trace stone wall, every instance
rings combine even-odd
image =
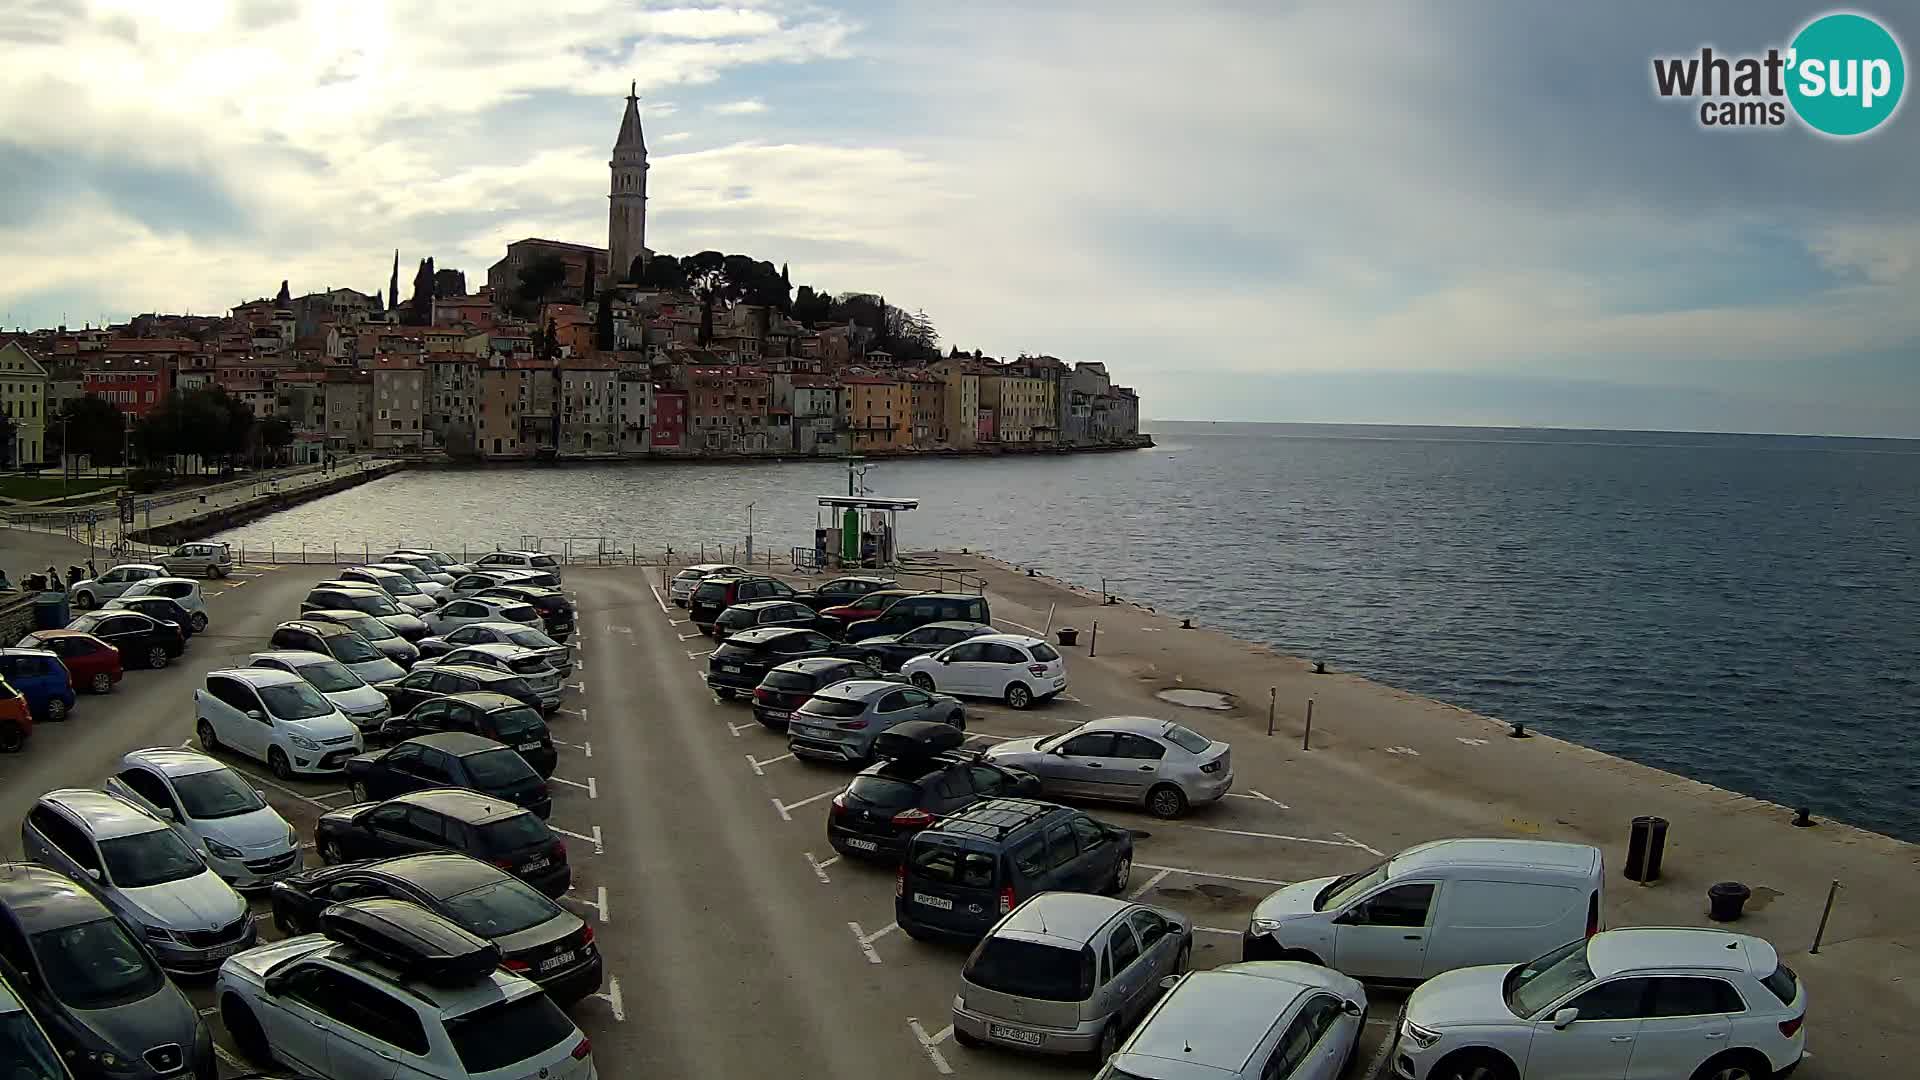
[[[0,593],[0,646],[10,647],[22,637],[34,629],[34,603],[37,593]]]

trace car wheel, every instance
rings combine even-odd
[[[1022,710],[1029,708],[1033,703],[1032,691],[1023,682],[1015,682],[1006,688],[1004,698],[1006,704],[1013,709]]]
[[[1188,804],[1183,792],[1176,786],[1169,784],[1160,784],[1149,791],[1146,803],[1148,811],[1157,818],[1168,819],[1180,817],[1186,812]]]
[[[196,734],[204,750],[210,753],[218,752],[221,745],[213,727],[209,721],[202,719],[196,724]]]
[[[151,669],[161,669],[166,667],[170,659],[164,647],[158,646],[151,646],[146,655],[146,664]]]
[[[1108,1024],[1102,1031],[1092,1057],[1093,1061],[1102,1065],[1116,1054],[1120,1040],[1119,1022],[1115,1021]]]
[[[959,1045],[971,1049],[977,1049],[982,1047],[986,1044],[980,1039],[956,1027],[954,1031],[954,1038]]]
[[[1174,969],[1174,974],[1183,974],[1190,970],[1191,964],[1191,941],[1183,943],[1177,956]]]
[[[320,841],[319,852],[323,863],[331,865],[347,861],[345,852],[338,840],[330,837]]]
[[[362,781],[356,781],[351,784],[351,793],[353,798],[356,803],[372,801],[367,786]]]
[[[1692,1074],[1693,1080],[1766,1080],[1773,1074],[1770,1065],[1758,1055],[1748,1051],[1733,1051],[1711,1059]]]
[[[911,683],[916,687],[924,691],[932,692],[935,688],[935,683],[931,676],[924,672],[916,672],[910,678]]]
[[[947,721],[950,725],[963,732],[966,730],[966,718],[963,710],[957,708],[948,716]]]
[[[242,1057],[255,1064],[269,1066],[274,1064],[271,1048],[260,1024],[249,1007],[236,996],[230,994],[223,998],[221,1005],[221,1019],[234,1040],[236,1048]]]
[[[1517,1072],[1509,1061],[1501,1055],[1486,1050],[1465,1050],[1445,1059],[1429,1076],[1434,1080],[1517,1080]]]
[[[273,747],[269,750],[267,763],[271,772],[282,781],[292,780],[294,776],[290,761],[284,751],[277,747]]]
[[[23,749],[26,741],[26,735],[17,722],[10,720],[0,721],[0,753],[17,753]]]
[[[95,607],[95,597],[91,592],[82,590],[74,595],[74,607],[84,610]]]
[[[880,653],[874,652],[867,652],[861,656],[862,662],[876,671],[884,671],[884,658]]]
[[[198,633],[204,632],[208,624],[207,616],[201,612],[194,612],[190,619],[190,624],[193,632]]]
[[[45,707],[45,719],[50,722],[64,721],[68,717],[69,704],[63,697],[50,698]]]
[[[716,697],[723,701],[730,701],[734,699],[736,695],[734,690],[727,688],[715,688],[713,691]]]
[[[1124,892],[1130,879],[1131,861],[1131,854],[1122,854],[1116,864],[1110,885],[1111,894],[1118,895]]]
[[[105,694],[110,692],[113,685],[111,675],[106,672],[100,672],[91,677],[90,686],[92,692],[98,694]]]

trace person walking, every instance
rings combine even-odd
[[[48,581],[48,591],[62,592],[66,589],[55,567],[51,565],[46,570]]]

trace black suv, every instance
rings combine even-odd
[[[755,719],[770,730],[785,732],[791,714],[819,690],[842,681],[875,677],[874,671],[861,661],[839,657],[821,656],[784,662],[768,671],[753,692]]]
[[[863,770],[830,804],[826,831],[832,848],[846,856],[898,862],[915,834],[985,799],[1009,796],[1037,796],[1041,788],[1037,776],[984,761],[977,753],[956,748],[964,736],[949,725],[913,720],[881,735],[889,743],[883,751],[894,755]],[[916,738],[924,728],[929,738]]]
[[[450,850],[464,853],[507,870],[550,896],[562,895],[572,882],[566,847],[540,818],[511,802],[472,791],[444,787],[408,793],[387,801],[356,804],[321,815],[314,834],[322,861],[330,864],[432,851]]]
[[[797,594],[790,586],[776,578],[764,576],[711,576],[702,580],[688,599],[689,618],[704,634],[713,634],[713,625],[720,613],[735,604],[751,600],[773,599],[790,600]]]
[[[990,607],[984,595],[964,594],[921,593],[899,599],[885,609],[879,617],[852,623],[845,633],[845,641],[855,642],[879,635],[900,635],[926,624],[937,622],[967,622],[991,625]]]
[[[484,588],[475,593],[475,597],[496,597],[521,601],[533,607],[540,614],[545,632],[556,641],[565,642],[574,631],[576,621],[575,610],[563,591],[554,588],[517,584],[504,584]]]
[[[464,788],[510,801],[529,809],[544,820],[552,811],[548,785],[513,748],[472,733],[452,731],[414,737],[386,750],[358,755],[347,760],[344,766],[356,801],[384,799],[411,791],[448,786]]]
[[[1028,799],[994,798],[976,804],[912,837],[896,883],[896,918],[899,926],[915,939],[976,940],[1021,901],[1044,890],[1116,894],[1124,888],[1130,872],[1134,840],[1130,830],[1108,826],[1078,810]]]
[[[708,686],[721,700],[730,700],[738,693],[751,693],[760,685],[770,669],[790,661],[825,656],[835,648],[835,643],[825,635],[815,630],[803,628],[771,627],[740,631],[715,648],[709,657],[709,669],[705,677]]]
[[[427,700],[460,693],[485,692],[505,695],[539,710],[545,710],[540,697],[523,677],[512,673],[475,665],[456,664],[444,666],[421,666],[397,681],[376,685],[388,697],[393,713],[398,714],[410,711]]]
[[[716,640],[723,641],[740,632],[758,627],[794,627],[810,629],[829,636],[836,636],[843,627],[839,621],[817,613],[811,608],[796,602],[781,600],[756,600],[737,604],[725,609],[715,620],[711,634]]]
[[[894,579],[867,575],[851,575],[830,580],[820,584],[811,590],[797,594],[794,599],[818,611],[828,607],[846,604],[874,590],[895,588],[899,584]]]
[[[551,776],[558,761],[551,732],[539,710],[506,695],[486,692],[470,692],[424,701],[407,714],[388,718],[376,732],[368,733],[366,741],[373,745],[391,745],[419,736],[444,731],[461,731],[481,736],[511,747],[543,777]]]

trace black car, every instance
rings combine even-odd
[[[123,1080],[152,1077],[215,1079],[217,1069],[210,1033],[187,998],[159,967],[151,953],[92,892],[52,869],[25,863],[0,863],[0,973],[48,1034],[78,1080]]]
[[[172,624],[181,628],[183,639],[189,639],[206,625],[204,614],[198,617],[173,599],[155,595],[134,596],[110,600],[101,610],[131,610],[147,615],[159,622]]]
[[[385,799],[411,791],[437,787],[460,787],[511,801],[530,810],[543,819],[550,815],[551,800],[547,784],[513,748],[472,733],[452,731],[414,737],[387,749],[359,755],[346,760],[345,769],[356,801]]]
[[[895,891],[896,923],[914,939],[976,940],[1017,904],[1040,891],[1111,893],[1123,888],[1130,872],[1134,839],[1130,830],[1107,826],[1081,811],[1030,799],[996,798],[980,801],[911,837]]]
[[[1039,795],[1039,778],[1027,773],[998,766],[971,752],[958,749],[965,736],[950,725],[914,720],[885,733],[875,742],[882,752],[891,756],[863,770],[830,804],[826,831],[831,845],[843,855],[898,863],[913,835],[982,800],[1008,796],[1030,797]]]
[[[557,641],[564,642],[573,634],[576,621],[575,610],[563,591],[554,588],[517,584],[504,584],[484,588],[476,593],[475,597],[496,597],[521,601],[535,608],[540,614],[545,632]]]
[[[872,591],[897,587],[898,583],[894,579],[868,575],[853,575],[833,579],[822,583],[811,590],[799,593],[792,598],[818,611],[828,607],[844,605]]]
[[[820,689],[841,681],[874,677],[874,671],[862,662],[835,656],[820,656],[812,658],[782,662],[768,671],[753,692],[753,707],[755,719],[770,730],[785,732],[791,714]]]
[[[70,621],[66,628],[90,634],[119,649],[124,665],[163,668],[174,658],[180,657],[185,648],[185,636],[182,627],[162,622],[139,612],[108,609],[84,614]]]
[[[878,617],[852,623],[845,632],[845,641],[856,642],[882,635],[900,635],[921,626],[936,622],[965,622],[991,624],[990,607],[985,595],[967,594],[921,593],[899,599],[887,607]]]
[[[810,629],[827,636],[835,636],[841,631],[841,624],[836,620],[819,614],[805,605],[785,600],[757,600],[736,604],[723,611],[713,622],[712,637],[721,642],[742,631],[759,627],[790,627]]]
[[[436,852],[317,868],[274,882],[271,895],[275,926],[288,935],[318,931],[321,912],[331,905],[381,896],[418,904],[499,948],[502,966],[535,981],[563,1007],[601,988],[603,966],[591,928],[576,916],[501,869],[459,852]]]
[[[764,576],[725,576],[715,575],[703,579],[690,596],[688,606],[690,620],[704,633],[712,635],[714,623],[722,611],[736,604],[754,600],[774,599],[790,600],[797,594],[790,586],[776,578]]]
[[[539,710],[506,695],[484,692],[469,692],[424,701],[407,714],[388,718],[375,733],[368,733],[367,742],[377,746],[397,744],[413,737],[445,731],[460,731],[482,736],[512,748],[543,777],[551,776],[558,759],[549,728]]]
[[[995,632],[992,627],[979,623],[957,621],[928,623],[901,634],[884,634],[866,638],[855,644],[842,646],[838,653],[863,660],[878,670],[897,672],[907,660],[974,637]]]
[[[461,693],[484,692],[506,695],[539,710],[544,708],[541,698],[521,676],[491,668],[468,665],[420,667],[395,682],[379,684],[376,688],[387,694],[394,715],[409,712],[427,700]]]
[[[710,655],[706,682],[715,695],[728,701],[738,693],[751,693],[760,685],[770,669],[791,661],[828,655],[835,647],[835,642],[818,631],[802,628],[771,627],[741,631],[717,646]]]
[[[566,847],[541,819],[519,805],[473,791],[445,787],[414,792],[388,800],[348,806],[321,816],[314,832],[321,859],[329,864],[431,851],[459,851],[504,869],[551,896],[561,896],[572,882]]]

